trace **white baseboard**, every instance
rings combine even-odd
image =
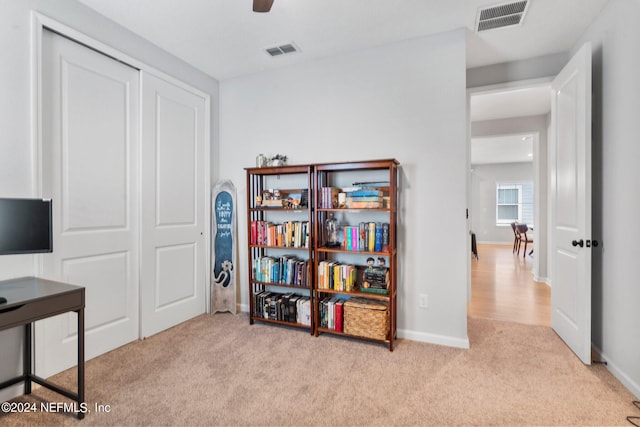
[[[427,333],[409,330],[398,329],[397,332],[399,338],[403,338],[415,341],[446,346],[467,349],[469,349],[469,342],[468,338],[461,339],[443,335]]]
[[[640,385],[632,379],[609,358],[606,353],[604,353],[598,348],[594,345],[592,345],[593,350],[599,355],[601,360],[606,361],[606,367],[612,374],[616,378],[638,399],[640,399]]]
[[[549,281],[550,280],[546,277],[541,277],[534,275],[533,276],[533,280],[537,282],[543,283],[551,287]]]

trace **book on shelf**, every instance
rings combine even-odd
[[[374,251],[379,252],[383,251],[382,250],[382,224],[380,223],[376,223],[375,228],[375,236]]]
[[[334,309],[335,310],[334,317],[334,329],[339,332],[343,332],[343,317],[344,309],[343,311],[344,304],[344,300],[342,299],[338,299],[335,304]]]
[[[390,237],[389,235],[390,229],[389,231],[390,226],[389,223],[382,223],[382,246],[381,251],[384,252],[389,252],[389,241]]]
[[[369,222],[367,226],[368,226],[368,236],[367,249],[369,252],[373,252],[375,248],[375,235],[376,223],[374,222]]]
[[[358,196],[360,197],[354,196],[350,196],[352,197],[347,197],[347,204],[355,202],[382,202],[383,198],[379,196]]]
[[[311,315],[312,311],[310,302],[310,298],[306,296],[302,296],[296,301],[297,307],[297,315],[296,319],[297,323],[307,326],[311,326]]]
[[[356,201],[355,199],[351,199],[347,198],[347,202],[346,207],[353,209],[375,209],[384,207],[383,201]]]
[[[389,292],[388,289],[379,288],[375,288],[369,287],[371,288],[361,288],[360,291],[366,293],[378,294],[383,295],[388,295]]]
[[[330,329],[334,329],[335,325],[334,309],[336,298],[334,297],[329,299],[327,306],[328,314],[328,323],[327,327]]]
[[[377,197],[381,198],[383,195],[383,191],[378,189],[370,188],[368,189],[362,189],[350,192],[347,196],[353,198],[366,197]]]

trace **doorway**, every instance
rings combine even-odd
[[[547,231],[547,138],[551,105],[549,79],[474,90],[470,93],[470,123],[469,222],[471,231],[475,233],[479,258],[472,257],[470,271],[470,297],[468,309],[469,316],[529,324],[550,326],[550,289],[547,283],[546,239]],[[513,252],[514,234],[510,225],[512,219],[532,225],[535,252],[530,254],[530,243],[525,256],[521,250],[519,256]],[[508,200],[500,200],[505,193],[513,197]],[[527,199],[527,194],[533,194],[533,198]]]

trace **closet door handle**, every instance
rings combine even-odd
[[[572,242],[572,246],[576,247],[577,246],[583,247],[584,245],[584,240],[582,239],[578,240],[580,241],[573,240]]]

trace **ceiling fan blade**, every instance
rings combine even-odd
[[[272,6],[274,0],[253,0],[253,11],[256,12],[269,12]]]

